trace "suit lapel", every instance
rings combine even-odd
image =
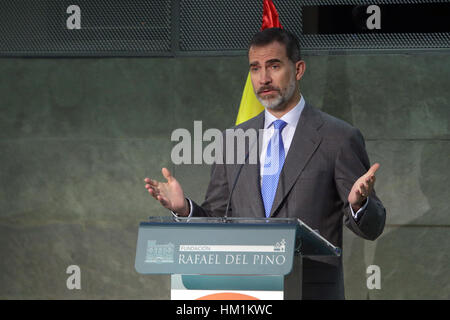
[[[304,169],[311,157],[317,149],[321,142],[322,138],[317,130],[322,125],[323,121],[319,113],[311,106],[306,103],[301,115],[287,156],[281,172],[277,189],[272,207],[270,216],[272,217],[285,198]]]

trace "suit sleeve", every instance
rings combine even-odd
[[[223,217],[225,214],[227,202],[229,194],[229,190],[226,171],[226,166],[223,164],[213,164],[211,168],[211,175],[204,202],[200,206],[193,201],[192,202],[193,207],[192,216],[195,217]],[[231,206],[229,214],[231,217]]]
[[[368,240],[374,240],[381,235],[385,225],[386,211],[382,203],[373,190],[369,197],[368,204],[364,211],[360,213],[357,221],[353,218],[348,200],[349,193],[355,181],[361,176],[365,174],[370,167],[369,159],[365,147],[364,138],[358,129],[353,128],[349,137],[344,142],[338,152],[335,165],[335,181],[339,195],[344,204],[344,222],[346,226],[356,234],[361,237]]]

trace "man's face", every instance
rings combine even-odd
[[[299,80],[298,73],[296,69],[296,64],[289,60],[286,54],[286,49],[284,45],[276,41],[264,46],[252,46],[249,51],[249,61],[251,78],[255,94],[258,99],[264,107],[274,110],[283,110],[293,98],[294,94],[298,88],[297,80]]]

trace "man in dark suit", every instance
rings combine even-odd
[[[257,33],[251,41],[248,52],[251,78],[255,94],[266,110],[235,128],[245,130],[263,130],[258,150],[258,162],[253,164],[216,163],[212,166],[211,177],[204,202],[201,206],[186,198],[180,185],[167,169],[161,170],[167,182],[160,182],[146,178],[146,187],[151,195],[165,207],[180,216],[221,216],[270,217],[298,217],[337,247],[342,247],[343,220],[348,228],[365,239],[375,240],[384,230],[386,211],[374,192],[375,172],[380,164],[370,166],[363,138],[359,130],[342,121],[316,109],[306,101],[300,93],[299,82],[305,72],[305,62],[301,60],[298,40],[289,32],[275,27]],[[344,299],[342,257],[304,257],[303,262],[303,299]],[[225,212],[231,187],[236,180],[229,212]],[[246,153],[250,152],[251,147],[246,146]],[[240,169],[240,176],[235,180]]]

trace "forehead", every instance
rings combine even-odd
[[[258,62],[262,64],[269,60],[277,59],[283,61],[288,59],[285,46],[276,41],[269,44],[262,46],[254,46],[250,47],[248,55],[249,61],[251,63]]]

